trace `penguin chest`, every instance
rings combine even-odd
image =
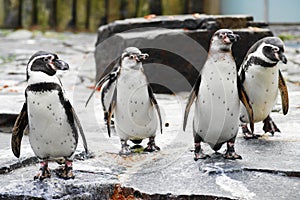
[[[149,137],[155,135],[157,127],[157,121],[153,106],[151,104],[148,92],[148,83],[145,76],[143,72],[137,70],[133,70],[135,71],[122,72],[117,82],[117,98],[115,114],[116,130],[119,135],[122,139],[141,139]]]
[[[268,68],[259,66],[253,66],[248,69],[245,75],[245,80],[243,84],[246,92],[247,92],[249,99],[253,109],[254,119],[255,122],[262,121],[268,116],[277,100],[278,88],[278,71],[277,67]],[[246,116],[246,110],[243,108],[242,116]]]
[[[223,143],[236,136],[238,129],[238,122],[240,105],[237,88],[237,74],[235,64],[223,63],[224,64],[212,65],[212,64],[207,67],[203,68],[201,75],[202,75],[202,79],[195,105],[194,126],[194,131],[207,143],[212,147],[218,144]]]
[[[40,92],[32,91],[27,91],[28,118],[29,124],[29,137],[30,143],[34,152],[39,158],[44,159],[48,158],[69,157],[73,154],[76,148],[77,144],[77,140],[75,136],[76,129],[72,128],[65,110],[59,97],[59,93],[56,89],[52,91],[44,91]]]

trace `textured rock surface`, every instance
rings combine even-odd
[[[229,28],[234,30],[242,38],[233,47],[233,52],[237,65],[240,65],[247,51],[252,44],[263,37],[272,35],[272,32],[267,28],[262,28],[265,24],[256,24],[257,28],[251,27],[254,25],[253,18],[249,16],[220,16],[198,15],[181,15],[177,16],[161,16],[150,19],[140,18],[121,20],[102,26],[98,30],[98,38],[96,44],[95,58],[96,60],[96,80],[99,80],[101,76],[111,70],[122,51],[129,46],[135,46],[141,49],[150,55],[150,59],[145,62],[147,66],[145,69],[155,92],[163,93],[168,92],[189,91],[205,61],[210,42],[210,39],[215,30],[222,28]]]
[[[199,30],[195,30],[189,31],[181,29],[172,30],[170,29],[149,28],[144,30],[126,32],[117,34],[104,41],[97,46],[95,51],[96,65],[96,80],[99,80],[102,74],[111,70],[119,56],[126,47],[131,46],[135,46],[139,48],[150,55],[149,59],[145,61],[145,70],[151,83],[164,86],[168,88],[173,92],[184,91],[189,91],[197,78],[199,71],[202,67],[206,59],[210,41],[213,31]],[[233,46],[233,53],[237,64],[240,65],[249,47],[256,41],[263,37],[272,35],[271,31],[267,29],[259,29],[255,31],[248,29],[240,29],[235,31],[242,39]],[[162,93],[166,92],[165,88],[158,87],[154,87],[154,91]]]
[[[186,29],[190,30],[203,29],[213,30],[221,28],[245,28],[253,23],[253,16],[237,15],[228,16],[220,15],[215,15],[195,14],[192,15],[185,15],[163,16],[150,16],[142,18],[136,18],[121,20],[117,20],[113,22],[103,26],[99,27],[98,32],[98,37],[96,45],[103,41],[114,34],[138,28],[157,27],[169,29]],[[260,24],[261,26],[265,24]]]
[[[136,154],[126,157],[119,156],[120,143],[116,133],[112,131],[112,138],[108,137],[103,120],[103,116],[98,92],[85,109],[84,105],[91,91],[90,87],[95,84],[95,61],[93,55],[96,34],[60,34],[49,32],[44,34],[34,33],[31,39],[9,40],[5,37],[9,32],[0,32],[0,59],[4,62],[0,63],[0,113],[9,123],[2,123],[1,130],[10,130],[12,122],[6,116],[15,116],[21,108],[24,99],[25,79],[25,69],[28,58],[37,50],[46,50],[55,52],[70,64],[70,70],[60,74],[67,94],[79,116],[85,131],[90,151],[94,154],[94,158],[82,159],[79,155],[74,162],[75,179],[67,181],[57,178],[53,171],[52,178],[44,181],[33,181],[33,177],[37,172],[39,167],[29,144],[27,135],[22,144],[20,161],[14,157],[10,149],[10,142],[11,134],[0,131],[0,199],[108,199],[114,197],[124,197],[141,196],[145,199],[212,199],[288,199],[295,200],[299,198],[300,154],[300,120],[299,97],[300,93],[299,74],[300,70],[299,57],[300,44],[292,41],[287,42],[287,56],[290,64],[280,66],[287,81],[290,94],[290,110],[287,116],[282,116],[280,101],[276,104],[272,117],[283,133],[276,133],[273,137],[268,134],[263,134],[261,123],[256,124],[255,131],[263,136],[258,140],[245,141],[240,133],[237,138],[236,151],[243,156],[243,160],[233,161],[224,160],[221,155],[213,153],[207,145],[203,146],[205,152],[211,155],[212,159],[194,162],[193,157],[193,143],[191,127],[192,111],[188,123],[187,132],[182,132],[182,114],[187,98],[187,93],[178,93],[174,95],[160,94],[156,96],[163,116],[163,123],[169,123],[169,127],[164,127],[164,133],[157,135],[157,144],[161,147],[161,151],[153,154]],[[80,140],[77,156],[84,150]],[[52,171],[58,167],[57,163],[50,163]],[[225,146],[218,152],[223,153]],[[142,141],[144,146],[148,141]]]

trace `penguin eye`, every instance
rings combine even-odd
[[[273,49],[272,47],[273,52],[275,52],[275,53],[279,51],[279,48],[278,47],[274,47]]]
[[[130,59],[134,59],[135,56],[134,55],[130,55],[129,57]]]
[[[220,33],[219,36],[220,39],[222,39],[226,37],[227,35],[227,33]]]
[[[50,56],[45,58],[44,59],[45,62],[49,62],[50,59],[51,61],[51,57]]]

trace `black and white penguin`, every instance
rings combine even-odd
[[[235,150],[234,145],[239,126],[240,100],[245,104],[249,114],[249,118],[252,119],[252,109],[249,103],[247,96],[240,84],[237,74],[237,69],[231,50],[232,44],[238,40],[239,36],[228,29],[220,29],[213,34],[211,41],[207,59],[194,86],[189,97],[184,116],[183,129],[185,131],[188,116],[191,106],[195,99],[195,112],[193,122],[193,129],[195,148],[195,160],[208,158],[209,156],[204,154],[201,148],[201,141],[209,144],[213,150],[218,151],[224,143],[227,143],[227,150],[224,157],[228,159],[241,159],[241,156],[236,153]]]
[[[72,170],[72,164],[74,155],[78,142],[78,129],[81,134],[86,152],[88,151],[85,137],[79,120],[72,106],[69,101],[65,96],[61,81],[55,74],[57,70],[68,70],[69,67],[67,63],[59,59],[57,55],[49,52],[39,51],[30,57],[27,67],[27,87],[25,91],[25,102],[13,128],[11,143],[12,150],[15,156],[19,158],[20,154],[20,150],[23,133],[27,126],[29,131],[29,140],[34,153],[40,160],[40,168],[39,173],[33,178],[42,180],[51,176],[50,170],[48,167],[48,161],[54,159],[54,160],[64,158],[65,164],[62,168],[58,170],[58,176],[65,179],[74,178]]]
[[[109,106],[105,105],[108,109],[107,130],[110,137],[110,129],[111,117],[114,112],[115,119],[115,129],[121,140],[121,148],[120,155],[128,155],[131,151],[126,141],[130,140],[136,144],[139,144],[144,138],[150,138],[147,147],[143,150],[149,152],[161,150],[155,143],[155,138],[159,119],[160,130],[162,133],[162,126],[160,110],[149,83],[143,69],[142,61],[148,58],[148,54],[143,54],[137,47],[128,47],[122,53],[119,64],[112,72],[103,77],[97,84],[95,88],[100,87],[109,92],[105,93],[101,91],[105,99],[111,99]],[[113,95],[110,88],[115,88],[114,93]],[[89,101],[95,90],[94,89],[87,102]],[[103,87],[101,86],[107,84]]]
[[[286,84],[277,64],[280,61],[285,64],[287,63],[287,59],[284,54],[284,43],[277,37],[266,37],[256,42],[250,49],[249,49],[241,66],[239,72],[239,76],[243,86],[248,96],[253,109],[254,122],[258,122],[263,121],[264,125],[262,129],[266,132],[270,132],[272,135],[276,132],[281,132],[271,118],[270,114],[276,102],[279,88],[281,94],[283,115],[286,115],[289,108],[288,92]],[[250,132],[246,125],[249,121],[245,110],[242,106],[240,120],[244,123],[242,127],[245,139],[257,138],[257,136]]]

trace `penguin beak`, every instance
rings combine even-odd
[[[237,42],[240,38],[241,37],[237,34],[228,34],[227,36],[231,43]]]
[[[140,62],[149,58],[149,55],[146,53],[142,54],[141,54],[137,56],[136,60],[139,62]]]
[[[285,55],[281,52],[276,52],[275,55],[276,58],[281,61],[285,64],[287,63],[287,59]]]
[[[232,33],[226,33],[221,37],[223,38],[223,42],[226,44],[231,44],[238,41],[240,37],[239,35]]]
[[[52,65],[54,65],[55,69],[58,70],[68,70],[69,69],[69,65],[65,62],[61,60],[58,60],[58,59],[54,61],[53,60]]]

